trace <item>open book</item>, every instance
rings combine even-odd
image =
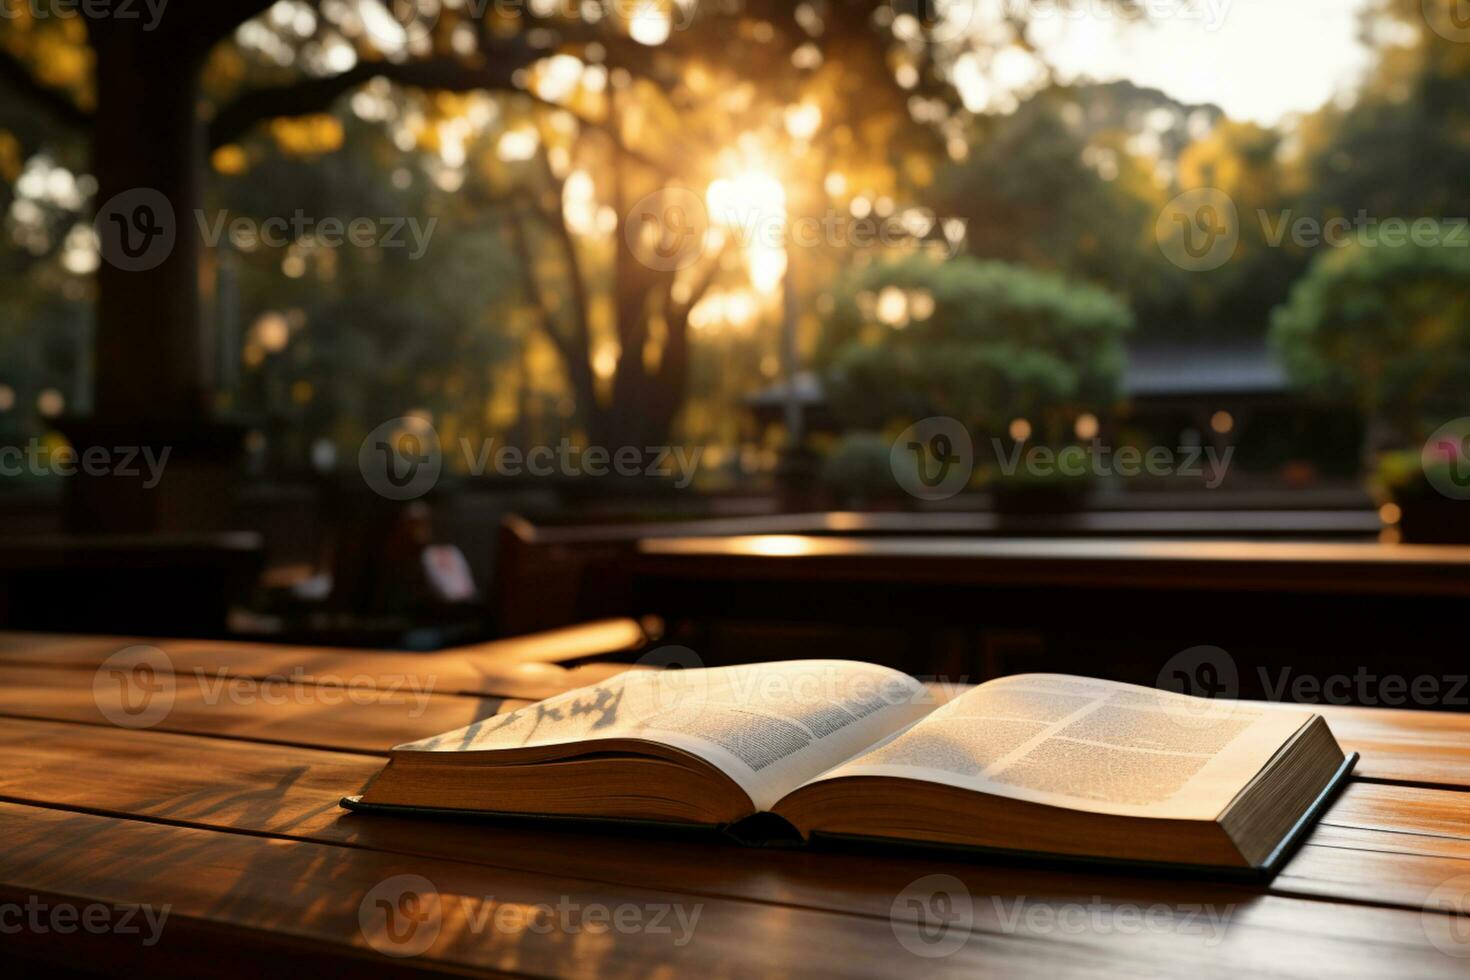
[[[1049,674],[1018,675],[991,681],[947,698],[901,672],[863,663],[819,660],[708,669],[633,671],[449,733],[395,747],[388,765],[349,806],[669,822],[718,826],[778,826],[803,839],[848,837],[997,850],[1052,856],[1268,871],[1351,767],[1323,719],[1311,712],[1196,698],[1108,681]]]

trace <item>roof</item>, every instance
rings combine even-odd
[[[1123,387],[1129,397],[1150,397],[1213,394],[1235,394],[1285,391],[1290,386],[1285,370],[1264,341],[1208,344],[1144,344],[1129,348]]]
[[[1143,344],[1128,347],[1122,390],[1127,397],[1149,397],[1273,393],[1287,391],[1290,386],[1285,369],[1264,341],[1206,344]],[[801,371],[794,377],[796,401],[806,408],[825,404],[824,385],[819,375],[811,371]],[[745,403],[753,408],[773,408],[787,405],[788,383],[782,380],[746,398]]]
[[[804,406],[813,406],[825,404],[826,398],[823,382],[814,371],[800,371],[793,378],[794,391],[797,402]],[[786,405],[790,396],[792,386],[782,380],[746,398],[745,403],[752,407],[778,407]]]

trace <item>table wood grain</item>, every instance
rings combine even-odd
[[[70,967],[240,974],[295,967],[331,975],[372,973],[576,976],[891,976],[927,972],[1038,976],[1465,976],[1470,957],[1470,741],[1463,716],[1336,708],[1323,711],[1344,744],[1365,754],[1360,771],[1282,873],[1266,887],[988,864],[922,855],[745,849],[711,841],[557,829],[521,823],[427,821],[351,814],[337,804],[372,778],[390,745],[492,714],[518,701],[462,692],[499,685],[526,661],[555,667],[555,656],[526,660],[491,649],[415,662],[410,655],[321,650],[298,651],[313,680],[290,672],[292,650],[170,641],[175,698],[168,716],[147,728],[117,727],[91,696],[98,665],[137,640],[0,636],[0,736],[8,755],[0,775],[0,921],[6,907],[145,906],[169,911],[157,944],[148,947],[138,935],[25,930],[5,942],[40,962]],[[362,917],[403,874],[430,882],[435,937],[421,953],[407,957]],[[943,933],[948,955],[936,956],[932,925],[910,901],[911,887],[933,875],[949,875],[967,911]],[[349,700],[332,674],[371,677],[443,675],[466,679],[410,702],[367,689]],[[203,695],[191,670],[226,668],[229,677],[282,679],[287,703]],[[596,909],[623,910],[626,930],[577,917]],[[694,923],[687,933],[643,927],[656,915]]]

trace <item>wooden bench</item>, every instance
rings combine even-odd
[[[639,542],[637,555],[621,563],[630,608],[660,617],[677,641],[697,649],[711,666],[745,661],[757,650],[762,659],[841,655],[895,666],[910,672],[976,680],[1026,671],[1081,673],[1152,686],[1164,664],[1181,651],[1205,644],[1222,648],[1238,663],[1242,697],[1268,698],[1282,671],[1336,674],[1345,662],[1378,674],[1463,675],[1461,610],[1470,594],[1470,548],[1354,542],[1112,538],[1017,538],[766,534],[741,536],[649,538]]]
[[[725,975],[904,976],[932,970],[1046,978],[1110,975],[1465,976],[1470,945],[1470,717],[1336,707],[1324,710],[1344,746],[1363,753],[1357,776],[1279,877],[1266,887],[1022,868],[913,856],[751,850],[699,841],[348,814],[336,804],[373,776],[391,745],[458,726],[531,697],[604,677],[621,665],[558,666],[557,648],[586,662],[588,643],[522,641],[426,656],[179,641],[154,643],[170,668],[171,708],[147,728],[117,727],[93,695],[101,666],[131,639],[0,634],[0,737],[8,747],[0,784],[0,946],[31,964],[98,970],[238,974],[288,971],[585,976]],[[949,891],[938,933],[923,898],[934,874]],[[155,935],[136,912],[131,933],[114,927],[133,906],[166,918]],[[81,929],[70,916],[95,915],[95,929]],[[407,917],[380,928],[389,908]]]

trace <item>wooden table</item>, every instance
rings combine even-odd
[[[499,644],[432,656],[163,641],[154,690],[173,690],[171,709],[156,718],[151,702],[123,721],[150,727],[117,725],[118,707],[93,686],[114,681],[102,666],[132,639],[0,634],[0,930],[0,949],[49,965],[171,973],[484,973],[563,976],[918,975],[934,971],[1000,976],[1466,976],[1470,957],[1470,716],[1367,709],[1327,709],[1340,741],[1363,755],[1358,775],[1281,875],[1267,887],[1019,868],[924,857],[752,850],[697,841],[352,815],[337,806],[377,772],[390,745],[464,724],[549,690],[596,680],[619,667],[595,662],[568,672],[554,662],[560,651],[581,660],[629,627],[604,624],[609,633]]]

